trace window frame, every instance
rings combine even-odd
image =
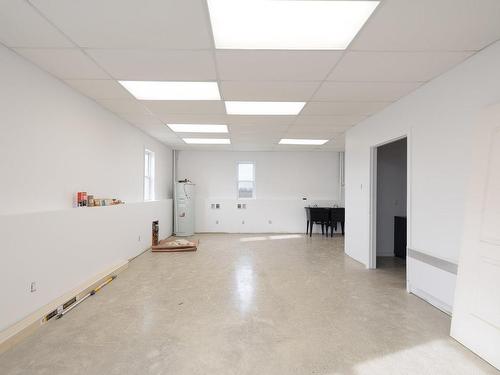
[[[256,199],[257,195],[256,194],[256,162],[254,161],[238,161],[236,164],[236,191],[237,199],[240,200],[249,200]],[[253,168],[252,181],[248,180],[240,180],[239,172],[239,168],[240,164],[252,164]],[[240,182],[249,182],[253,183],[252,197],[240,197],[240,193],[239,186]]]
[[[144,148],[143,165],[144,165],[143,182],[143,199],[146,203],[146,201],[155,201],[155,152],[147,148]],[[149,192],[146,188],[146,183],[147,179],[149,183]],[[146,157],[148,157],[148,162],[146,166]]]

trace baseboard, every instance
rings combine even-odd
[[[0,354],[18,343],[36,331],[42,324],[47,323],[44,319],[46,315],[55,310],[74,297],[78,300],[99,285],[111,275],[117,275],[128,267],[129,261],[123,261],[118,263],[106,270],[96,275],[78,287],[54,300],[47,304],[13,325],[1,332],[0,333]]]
[[[422,299],[443,312],[450,316],[452,315],[452,307],[445,303],[437,299],[431,295],[417,288],[413,288],[410,284],[409,289],[410,293],[411,293]]]

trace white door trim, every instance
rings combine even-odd
[[[376,269],[376,247],[377,195],[377,148],[384,145],[403,139],[407,138],[407,210],[407,248],[410,247],[411,241],[411,196],[412,198],[411,191],[412,164],[411,155],[411,131],[408,131],[407,133],[381,142],[370,147],[370,188],[369,205],[370,209],[369,214],[369,252],[367,269]],[[407,291],[409,291],[409,283],[407,278]]]

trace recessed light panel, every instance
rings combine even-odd
[[[190,144],[231,144],[230,139],[226,139],[206,138],[183,138],[183,142]]]
[[[278,49],[301,50],[345,50],[378,5],[380,1],[333,1],[237,0],[208,0],[210,16],[216,47],[220,49]]]
[[[234,101],[227,101],[225,102],[227,114],[232,115],[296,115],[300,113],[306,102],[256,102]]]
[[[188,133],[228,133],[227,125],[202,124],[168,124],[168,126],[171,130],[175,132]]]
[[[119,81],[119,83],[133,95],[136,99],[143,100],[221,100],[217,82],[193,82],[171,81]]]
[[[281,139],[279,143],[279,144],[294,145],[322,145],[328,142],[328,140],[308,139]]]

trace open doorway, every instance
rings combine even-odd
[[[375,233],[374,249],[375,255],[375,268],[392,268],[394,272],[401,275],[402,279],[406,281],[406,250],[407,218],[407,139],[403,138],[393,142],[382,145],[376,148],[376,174],[374,174],[376,191],[374,195],[376,212],[374,229]]]

